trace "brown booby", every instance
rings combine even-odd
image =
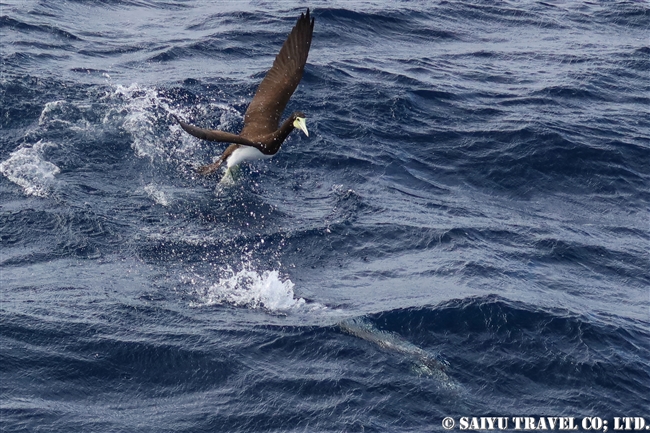
[[[291,96],[301,80],[311,44],[314,24],[308,8],[306,13],[302,14],[283,45],[272,66],[259,86],[244,116],[244,125],[239,135],[217,130],[209,130],[190,125],[176,118],[182,128],[190,134],[205,140],[232,143],[214,163],[202,166],[198,170],[199,174],[207,175],[213,173],[225,162],[228,169],[245,161],[270,158],[278,152],[282,143],[295,128],[299,128],[308,136],[304,113],[296,111],[278,127],[280,118]]]

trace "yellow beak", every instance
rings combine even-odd
[[[300,117],[296,117],[296,118],[293,123],[293,126],[302,130],[307,137],[309,136],[309,133],[306,126],[306,122],[305,118]]]

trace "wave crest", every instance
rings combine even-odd
[[[26,195],[32,195],[42,197],[48,196],[54,181],[54,176],[60,172],[59,167],[52,163],[45,160],[43,155],[46,148],[57,145],[46,141],[41,140],[32,145],[21,145],[15,151],[11,153],[8,159],[0,163],[0,172],[12,182],[22,187]]]

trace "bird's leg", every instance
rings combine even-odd
[[[202,166],[197,169],[197,171],[199,174],[207,176],[215,172],[220,166],[222,162],[222,160],[220,159],[214,163]]]

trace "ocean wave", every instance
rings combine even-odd
[[[445,355],[450,366],[448,373],[462,383],[468,381],[491,394],[496,389],[525,390],[529,399],[532,393],[560,392],[577,387],[586,380],[594,387],[584,391],[598,401],[597,396],[606,389],[616,388],[621,392],[631,392],[640,397],[637,384],[647,382],[647,362],[643,360],[650,354],[647,348],[638,347],[639,339],[648,338],[647,323],[635,322],[615,325],[597,321],[566,309],[544,309],[491,295],[450,301],[434,307],[402,309],[374,314],[368,317],[377,328],[399,334],[423,348],[434,347]],[[511,397],[503,397],[502,404],[516,408],[520,392],[515,392]],[[607,413],[607,404],[596,403],[598,409]],[[646,397],[642,397],[635,406],[640,410]],[[553,401],[548,401],[549,410],[555,409]],[[545,384],[535,392],[534,384]],[[563,398],[561,404],[574,405]],[[621,380],[612,380],[612,373]],[[483,391],[476,396],[480,400]],[[576,402],[576,411],[581,403]]]
[[[212,161],[227,145],[203,142],[182,131],[172,114],[198,126],[240,132],[247,107],[303,6],[259,4],[133,0],[72,0],[64,2],[4,2],[0,24],[3,40],[0,119],[0,264],[7,301],[0,310],[5,424],[9,430],[96,431],[153,431],[152,419],[161,420],[169,431],[420,431],[434,428],[442,417],[471,414],[584,414],[585,408],[605,417],[648,407],[648,205],[650,198],[647,74],[649,48],[641,36],[648,23],[648,6],[637,1],[615,3],[428,1],[323,4],[311,11],[316,19],[313,47],[301,82],[285,111],[302,110],[308,115],[310,138],[292,133],[274,159],[242,165],[240,177],[229,187],[218,186],[219,177],[199,177],[193,167]]]
[[[52,25],[44,24],[32,24],[4,15],[0,17],[0,28],[6,28],[28,33],[37,32],[47,33],[50,35],[63,39],[74,41],[81,41],[82,39],[75,35],[67,31]]]
[[[25,194],[41,197],[47,197],[56,185],[56,181],[55,176],[60,173],[59,167],[52,163],[46,160],[44,154],[48,147],[56,147],[54,143],[41,140],[32,145],[22,145],[10,154],[9,158],[0,163],[0,172],[8,179],[12,182],[22,187]]]

